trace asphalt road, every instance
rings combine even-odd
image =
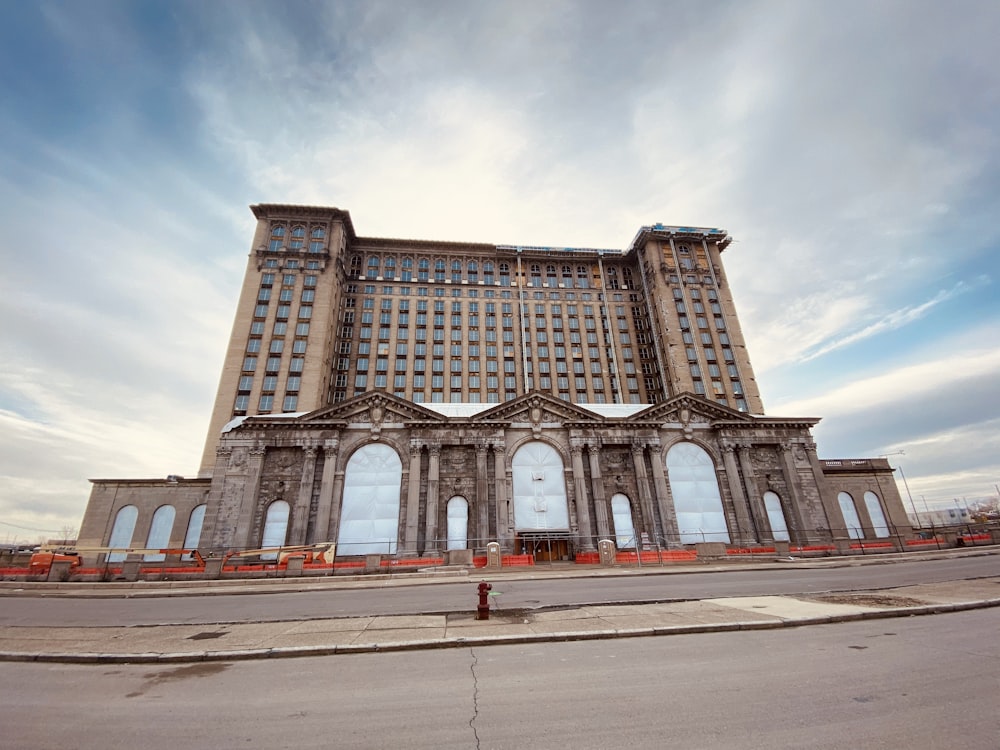
[[[0,747],[173,750],[179,747],[240,748],[493,748],[697,748],[926,749],[996,750],[1000,729],[998,609],[916,618],[866,621],[795,629],[388,653],[266,661],[204,663],[181,666],[87,666],[33,663],[0,663],[4,700],[0,702]]]
[[[54,625],[85,627],[112,625],[196,624],[279,621],[389,614],[406,614],[472,611],[476,602],[475,588],[478,577],[464,582],[393,587],[386,585],[360,589],[332,589],[304,592],[108,599],[5,596],[0,607],[0,625]],[[728,570],[684,574],[512,580],[497,582],[495,607],[513,609],[618,602],[638,602],[711,598],[716,597],[811,593],[878,588],[1000,575],[1000,555],[897,562],[890,564],[806,569],[789,562],[788,569]]]

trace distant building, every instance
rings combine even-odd
[[[971,523],[972,519],[968,509],[963,507],[954,507],[936,510],[920,511],[917,514],[917,526],[925,528],[933,527],[962,525]]]
[[[732,241],[723,229],[651,225],[640,229],[626,250],[537,247],[358,237],[346,210],[270,204],[252,206],[257,222],[198,479],[96,480],[80,534],[81,543],[117,547],[197,547],[213,550],[336,541],[339,555],[374,553],[414,557],[499,542],[504,550],[566,559],[608,537],[621,547],[668,548],[712,540],[739,547],[789,541],[794,545],[906,535],[911,532],[886,460],[819,461],[810,431],[819,419],[766,417],[720,255]]]

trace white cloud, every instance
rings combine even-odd
[[[959,282],[949,289],[939,291],[933,298],[917,305],[911,305],[890,312],[880,319],[862,329],[821,344],[818,348],[802,356],[802,361],[810,361],[836,350],[846,347],[874,336],[896,330],[923,318],[935,307],[943,302],[970,291],[969,285],[963,282]],[[840,325],[837,330],[842,330],[846,326]]]

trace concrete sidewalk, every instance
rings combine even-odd
[[[366,653],[370,652],[682,634],[791,627],[866,619],[941,613],[1000,606],[1000,577],[908,586],[884,590],[815,595],[739,597],[646,604],[565,607],[557,609],[512,610],[494,609],[488,621],[476,621],[473,611],[466,613],[377,616],[280,622],[140,627],[0,627],[0,660],[79,663],[173,663]]]

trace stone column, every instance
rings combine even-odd
[[[476,490],[476,506],[478,510],[477,537],[474,544],[469,545],[470,549],[478,547],[484,547],[489,541],[489,507],[487,461],[488,444],[479,442],[476,446],[476,469],[477,473]]]
[[[836,494],[829,486],[817,455],[816,443],[810,439],[802,443],[815,479],[831,536],[835,538],[842,536],[846,538],[848,534]]]
[[[743,474],[744,486],[746,490],[748,505],[758,541],[762,542],[772,540],[772,535],[770,529],[770,525],[763,508],[763,502],[757,484],[751,458],[752,446],[747,443],[741,443],[737,448],[737,454],[740,466]]]
[[[600,538],[611,538],[611,532],[609,523],[607,503],[605,496],[603,481],[600,470],[599,457],[600,446],[595,444],[587,444],[589,457],[592,485],[592,495],[594,503],[597,532]]]
[[[425,555],[438,551],[439,546],[437,522],[439,499],[439,465],[441,445],[430,445],[429,450],[429,463],[427,487],[425,540]]]
[[[737,521],[739,538],[732,541],[737,543],[748,541],[756,541],[757,537],[750,516],[746,498],[743,490],[735,455],[735,446],[727,443],[722,445],[722,449],[727,478]]]
[[[512,540],[508,531],[510,524],[508,501],[506,491],[506,474],[504,444],[498,441],[492,444],[494,459],[494,477],[496,501],[496,519],[497,539],[500,543],[502,549],[509,550]]]
[[[800,477],[795,466],[794,447],[784,442],[781,446],[781,453],[782,467],[789,496],[786,501],[782,503],[791,536],[793,542],[803,543],[803,534],[808,538],[808,532],[805,527],[800,508],[800,503],[805,503],[805,498]]]
[[[658,444],[653,444],[648,446],[651,453],[651,461],[654,491],[667,544],[673,541],[679,541],[679,530],[677,525],[676,514],[665,473],[662,452],[662,446]]]
[[[582,551],[593,551],[595,547],[593,537],[586,486],[586,480],[582,456],[583,446],[578,444],[574,444],[570,447],[572,459],[572,471],[577,513],[578,533],[578,545]]]
[[[645,463],[645,454],[643,445],[633,444],[631,448],[634,469],[636,474],[636,484],[638,489],[640,505],[643,517],[643,530],[650,539],[654,539],[656,534],[655,518],[649,486]],[[637,549],[641,548],[641,535],[637,543]]]
[[[332,500],[330,507],[330,534],[332,538],[339,538],[339,529],[343,500],[345,477],[345,472],[337,469],[334,473]]]
[[[249,449],[249,455],[247,477],[234,537],[235,546],[245,548],[256,548],[256,540],[251,540],[250,536],[254,513],[258,502],[263,464],[266,452],[266,447],[259,446]]]
[[[323,444],[324,456],[324,464],[314,532],[315,536],[314,542],[318,543],[336,540],[336,536],[331,534],[330,520],[334,489],[334,479],[336,471],[338,452],[338,440],[330,439]]]
[[[289,537],[289,545],[301,545],[306,543],[306,535],[316,467],[317,447],[307,444],[303,449],[303,464],[298,497],[292,510],[292,522]]]
[[[421,475],[421,455],[422,447],[420,442],[416,440],[411,440],[410,445],[406,521],[404,543],[404,554],[416,556],[418,552],[419,515]]]

